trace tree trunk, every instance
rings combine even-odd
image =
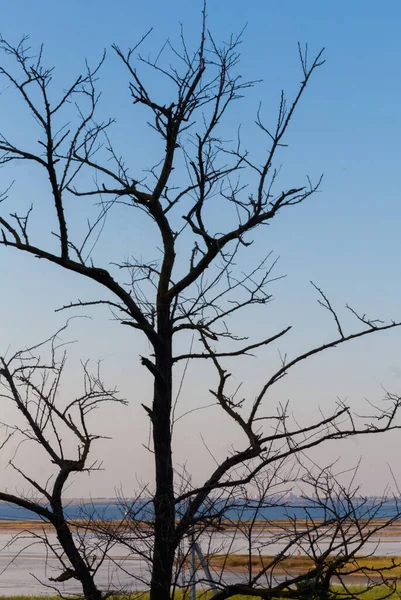
[[[165,323],[159,323],[159,334],[162,341],[155,353],[156,357],[155,363],[156,371],[152,412],[154,453],[155,454],[156,490],[154,498],[155,525],[154,538],[153,564],[150,594],[150,600],[169,600],[172,580],[175,548],[174,544],[175,526],[175,506],[171,441],[172,376],[172,339],[169,318],[166,314]]]
[[[63,517],[58,517],[58,522],[56,525],[56,529],[57,537],[64,551],[68,557],[74,571],[75,571],[76,577],[81,583],[85,600],[102,600],[102,593],[97,587],[94,581],[93,576],[76,547],[70,530]]]

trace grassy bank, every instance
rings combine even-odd
[[[354,559],[344,566],[341,571],[344,574],[351,573],[354,575],[366,576],[368,572],[370,576],[374,576],[374,572],[380,572],[385,576],[401,578],[401,557],[397,556],[375,556],[365,557],[361,556]],[[208,556],[209,565],[218,570],[223,569],[234,571],[246,571],[250,565],[253,572],[265,567],[274,560],[275,556],[264,555],[260,556],[254,555],[250,559],[248,555],[236,554],[232,554],[228,556],[222,555]],[[299,556],[292,556],[283,558],[274,568],[274,574],[297,573],[301,574],[308,571],[314,567],[314,563],[312,559],[306,556],[303,555]],[[355,572],[358,568],[360,572]]]

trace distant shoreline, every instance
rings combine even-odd
[[[43,529],[50,530],[54,528],[52,524],[46,521],[39,519],[0,519],[0,533],[18,533],[23,531],[28,532],[29,530],[36,531]],[[265,531],[272,534],[290,532],[294,529],[294,523],[290,520],[279,519],[270,521],[262,520],[254,522],[254,530],[261,532]],[[111,526],[121,524],[121,519],[103,521],[94,519],[93,521],[86,519],[68,519],[69,524],[73,527],[80,528],[91,528],[95,529],[102,523],[106,523]],[[400,538],[401,545],[401,523],[395,522],[377,532],[377,537],[386,538]],[[237,529],[235,521],[230,520],[221,523],[218,531],[224,534],[224,532],[233,532]],[[385,520],[379,519],[369,521],[369,528],[373,529],[385,524]],[[150,521],[137,521],[144,529],[150,526]],[[302,525],[303,519],[297,519],[297,527],[298,533]],[[243,526],[247,521],[240,521]],[[363,519],[359,522],[363,525]],[[315,524],[319,521],[314,521]]]

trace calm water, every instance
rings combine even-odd
[[[126,512],[128,507],[117,502],[90,502],[78,504],[72,503],[66,507],[65,512],[68,518],[103,518],[109,520],[119,520]],[[278,506],[270,506],[257,509],[258,519],[285,520],[289,518],[305,519],[306,509],[310,518],[319,519],[325,516],[322,508],[315,506],[312,500],[301,505],[300,501]],[[360,501],[360,508],[355,510],[364,518],[371,516],[378,518],[390,518],[401,512],[401,506],[392,501],[384,503],[379,507],[375,507],[375,500]],[[18,520],[37,519],[36,513],[0,501],[0,520]],[[224,512],[225,518],[235,520],[239,518],[246,520],[252,519],[256,510],[252,505],[248,506],[242,505],[240,500],[236,500],[236,508],[227,508]],[[149,500],[140,500],[132,504],[131,509],[137,519],[151,519],[153,515],[152,504]],[[223,501],[219,501],[212,505],[214,510],[224,508]],[[340,503],[335,509],[341,514],[342,510]],[[348,505],[344,508],[348,510]]]
[[[61,569],[57,560],[46,554],[46,548],[31,535],[21,534],[14,536],[9,533],[0,533],[0,595],[10,594],[54,594],[55,588],[61,592],[81,592],[79,584],[73,579],[63,584],[55,584],[48,580],[60,574]],[[104,590],[130,591],[147,588],[149,583],[149,570],[146,561],[134,559],[124,546],[116,545],[108,551],[107,558],[99,568],[96,577],[99,587]],[[247,553],[247,540],[237,533],[227,531],[223,533],[215,534],[211,539],[206,534],[199,540],[204,552],[226,553]],[[110,520],[120,519],[125,514],[125,507],[111,503],[95,503],[97,504],[70,505],[66,511],[69,518],[101,517]],[[382,540],[373,537],[365,547],[364,554],[372,553],[382,555],[401,555],[401,538],[389,537]],[[283,550],[285,542],[278,534],[268,534],[264,532],[256,535],[254,542],[254,552],[273,554]],[[302,518],[305,510],[298,506],[284,507],[272,507],[259,515],[274,520],[287,519],[289,514]],[[21,520],[32,519],[36,516],[29,511],[0,503],[0,520]],[[93,552],[100,556],[102,541],[94,536],[88,536],[87,542],[93,545]],[[228,573],[223,576],[226,582],[232,583],[242,580],[243,574]],[[150,516],[149,505],[139,507],[139,516]],[[396,509],[389,504],[378,516],[388,516]],[[48,534],[49,542],[57,547],[55,534]],[[320,551],[327,549],[327,541],[323,539],[319,544]],[[243,518],[250,518],[253,512],[241,510]],[[305,553],[301,543],[293,552]],[[232,512],[226,516],[236,518],[239,514]],[[313,516],[319,518],[319,513],[317,509]],[[219,575],[215,574],[216,580]]]
[[[79,584],[74,580],[59,584],[52,583],[49,578],[58,576],[61,571],[58,561],[46,555],[44,546],[28,535],[13,536],[9,533],[0,533],[0,595],[13,594],[49,594],[58,591],[68,593],[81,592]],[[108,552],[108,557],[96,573],[96,581],[102,590],[131,591],[148,588],[149,572],[147,564],[144,560],[133,559],[124,547],[116,545]],[[228,533],[214,535],[212,541],[206,536],[200,540],[204,551],[243,553],[247,551],[247,543],[244,537]],[[381,541],[373,539],[366,545],[366,552],[372,552],[383,555],[401,555],[401,538],[388,538]],[[272,554],[282,550],[284,542],[271,535],[265,534],[258,535],[255,543],[262,553]],[[244,576],[237,573],[224,573],[223,580],[227,583],[242,581]],[[48,534],[49,542],[57,546],[54,534]],[[321,551],[328,547],[324,539],[320,545]],[[94,544],[99,545],[99,539],[93,539]],[[219,575],[215,573],[214,578],[218,580]],[[298,548],[302,553],[302,545]]]

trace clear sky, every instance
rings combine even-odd
[[[301,79],[296,42],[308,43],[311,55],[324,45],[326,64],[317,72],[294,119],[286,141],[291,145],[281,152],[283,187],[297,186],[307,174],[313,178],[325,174],[320,193],[305,204],[281,214],[245,256],[249,263],[271,250],[280,258],[276,273],[288,276],[274,285],[275,302],[237,325],[256,334],[264,324],[271,331],[292,323],[295,329],[280,348],[290,356],[332,336],[334,326],[316,303],[316,295],[309,283],[311,279],[324,289],[339,311],[348,302],[360,311],[377,318],[401,320],[400,234],[401,134],[401,4],[396,0],[379,3],[368,0],[325,2],[318,0],[254,0],[246,3],[233,0],[210,0],[208,10],[209,26],[217,40],[244,28],[241,67],[244,78],[264,80],[234,105],[226,126],[227,137],[235,137],[239,122],[244,125],[247,144],[256,156],[264,151],[265,141],[253,126],[254,114],[261,99],[266,120],[273,119],[281,88],[292,94]],[[93,0],[61,2],[10,0],[1,4],[1,35],[15,43],[27,32],[35,48],[43,41],[45,62],[56,66],[55,85],[62,89],[81,70],[85,57],[92,63],[107,49],[108,56],[98,82],[104,91],[100,112],[117,118],[114,141],[132,162],[134,171],[148,166],[144,160],[153,155],[153,140],[131,106],[125,73],[110,47],[113,42],[124,48],[134,44],[150,27],[154,27],[149,47],[154,53],[169,36],[176,40],[181,22],[190,41],[200,32],[200,1],[141,2]],[[71,495],[112,495],[120,485],[130,495],[138,480],[147,482],[152,458],[140,443],[147,443],[148,427],[141,405],[149,390],[150,380],[139,364],[138,355],[146,351],[146,344],[127,330],[110,321],[108,314],[95,308],[90,319],[72,323],[70,338],[79,340],[71,352],[71,379],[76,378],[78,357],[102,358],[106,382],[118,386],[129,401],[129,407],[97,414],[99,429],[115,438],[98,446],[106,471],[71,487]],[[383,397],[383,387],[401,394],[401,329],[333,351],[294,371],[275,392],[273,403],[290,399],[295,413],[312,418],[319,405],[326,412],[340,397],[361,406],[364,397],[376,402]],[[3,282],[0,289],[0,351],[29,344],[53,332],[66,318],[53,309],[77,298],[93,298],[97,289],[87,282],[27,256],[0,248],[0,270]],[[207,453],[200,461],[201,433],[214,453],[225,456],[237,435],[215,408],[183,418],[177,426],[176,462],[186,460],[198,479],[207,475],[212,463]],[[352,466],[363,455],[360,477],[368,493],[380,493],[390,477],[386,464],[390,462],[401,479],[401,469],[391,460],[401,435],[397,432],[385,438],[373,438],[370,442],[357,440],[336,448],[331,446],[318,454],[323,463],[340,454],[344,465]],[[104,264],[154,245],[153,231],[137,228],[117,215],[106,233],[98,257]],[[39,231],[46,226],[46,182],[32,170],[25,173],[20,166],[0,169],[0,187],[6,187],[15,176],[18,182],[11,202],[37,203],[43,219],[36,221]],[[33,139],[35,131],[0,79],[0,130],[12,133],[17,140]],[[205,366],[189,369],[182,412],[210,402]],[[238,374],[251,394],[269,367],[277,364],[278,355],[265,353],[257,360],[240,365]],[[7,469],[6,482],[14,486],[16,477]],[[7,456],[0,457],[0,469],[6,465]],[[21,454],[22,464],[33,456]]]

